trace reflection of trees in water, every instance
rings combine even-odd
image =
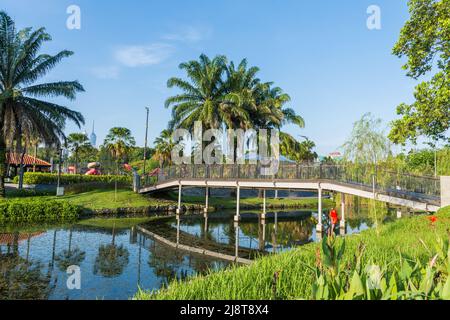
[[[148,265],[152,268],[155,275],[162,279],[162,286],[166,286],[171,282],[175,280],[185,280],[191,273],[200,274],[205,274],[209,272],[213,266],[214,262],[195,255],[184,252],[163,244],[156,241],[152,240],[148,248],[151,254],[149,256]],[[185,266],[185,259],[186,255],[188,260]]]
[[[72,265],[75,265],[80,266],[81,262],[85,259],[85,252],[80,249],[76,246],[73,250],[72,247],[72,229],[70,229],[69,232],[69,236],[68,249],[66,249],[59,253],[57,257],[55,259],[58,265],[58,267],[61,271],[66,272],[67,268]]]
[[[189,273],[188,270],[183,269],[182,266],[184,259],[184,255],[180,251],[152,240],[152,241],[148,249],[151,253],[149,256],[148,265],[152,268],[154,273],[157,277],[162,278],[163,285],[169,284],[172,280],[179,279],[183,279],[187,277]]]
[[[99,274],[105,277],[115,277],[121,275],[123,271],[129,262],[129,251],[122,244],[119,246],[115,244],[115,229],[113,226],[112,235],[112,240],[111,244],[106,245],[102,245],[99,247],[98,254],[95,261],[93,273],[96,275]]]
[[[270,240],[278,245],[285,246],[289,246],[295,244],[299,244],[308,243],[312,235],[312,231],[315,226],[314,219],[306,219],[291,221],[278,221],[277,226],[275,231],[275,222],[266,223],[265,230],[266,234],[265,237],[266,241]],[[240,227],[244,235],[255,238],[258,238],[260,242],[262,238],[262,229],[260,224],[254,223],[241,223]]]
[[[50,285],[50,277],[46,276],[42,271],[42,264],[37,261],[33,261],[20,257],[18,250],[18,245],[19,233],[14,233],[13,238],[13,243],[8,245],[6,252],[3,252],[0,246],[0,299],[47,299],[52,289]]]

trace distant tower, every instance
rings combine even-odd
[[[96,141],[97,137],[94,131],[94,126],[95,122],[93,121],[92,133],[90,135],[90,139],[89,137],[91,145],[94,147],[96,146]]]

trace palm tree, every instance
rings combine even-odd
[[[160,169],[163,170],[164,165],[167,163],[170,165],[171,161],[171,152],[175,145],[175,144],[172,138],[172,134],[170,130],[163,130],[160,135],[160,136],[155,139],[155,152],[152,159],[158,160]]]
[[[4,197],[5,190],[4,185],[7,141],[17,141],[19,135],[37,135],[44,141],[50,144],[59,144],[61,138],[65,138],[63,130],[67,119],[73,121],[79,126],[85,122],[82,115],[63,106],[38,99],[40,97],[57,97],[61,96],[72,100],[76,98],[76,93],[84,91],[80,83],[75,81],[34,84],[37,80],[43,76],[65,57],[71,56],[73,52],[64,50],[55,55],[39,54],[40,48],[44,42],[51,40],[50,36],[46,33],[44,27],[36,30],[29,28],[17,31],[14,22],[5,12],[1,11],[0,16],[0,197]]]
[[[202,54],[197,62],[195,60],[180,64],[179,68],[185,71],[190,81],[175,77],[168,80],[167,84],[169,88],[176,87],[180,89],[182,93],[168,98],[165,103],[166,108],[172,107],[172,119],[169,124],[169,129],[184,128],[189,130],[193,128],[195,121],[201,121],[204,127],[208,129],[213,128],[218,128],[223,123],[226,116],[222,107],[223,99],[226,93],[226,87],[223,80],[223,75],[225,71],[226,59],[224,56],[217,56],[211,60],[206,55]]]
[[[117,168],[117,174],[119,174],[119,165],[120,161],[126,160],[129,154],[132,150],[135,145],[135,139],[133,138],[129,129],[121,127],[115,127],[110,129],[110,130],[104,141],[104,146],[110,153],[113,158],[116,162]]]
[[[91,145],[88,138],[86,134],[82,133],[71,133],[67,138],[67,145],[70,151],[74,154],[75,160],[75,173],[78,173],[79,159],[79,154],[80,150]]]

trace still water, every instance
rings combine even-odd
[[[138,286],[144,289],[159,289],[175,278],[182,279],[194,274],[204,274],[209,271],[228,267],[232,262],[176,249],[168,244],[156,240],[144,231],[148,230],[172,242],[207,249],[231,256],[237,253],[241,258],[250,259],[256,256],[283,251],[317,240],[315,230],[315,214],[307,211],[270,212],[266,223],[262,222],[254,212],[243,213],[241,222],[237,225],[233,221],[233,213],[225,212],[210,214],[207,221],[201,216],[186,216],[179,221],[172,219],[156,222],[143,219],[126,219],[126,223],[118,219],[104,219],[85,221],[72,225],[13,227],[0,227],[0,299],[128,299],[136,293]],[[358,232],[371,227],[372,223],[365,211],[355,213],[349,212],[346,234]],[[70,277],[66,269],[73,264],[80,267],[81,289],[68,289],[67,282]]]

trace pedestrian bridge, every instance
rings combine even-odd
[[[333,192],[338,192],[344,195],[353,195],[368,199],[373,199],[394,205],[422,211],[435,212],[441,207],[441,179],[428,176],[419,176],[365,167],[350,167],[339,165],[303,165],[281,164],[276,175],[270,176],[262,176],[259,164],[242,164],[240,165],[189,165],[171,166],[160,172],[156,180],[143,182],[138,192],[143,194],[172,189],[179,189],[179,210],[181,203],[181,193],[182,187],[202,187],[206,189],[213,188],[236,188],[238,201],[240,189],[283,190],[312,190],[318,192],[319,208],[321,208],[321,196],[324,191]]]

